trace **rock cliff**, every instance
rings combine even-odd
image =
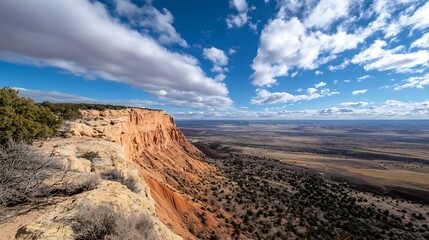
[[[135,109],[101,111],[89,110],[82,111],[83,119],[65,123],[60,133],[64,138],[56,138],[44,143],[43,150],[62,157],[67,160],[70,166],[81,171],[103,172],[110,168],[116,168],[125,176],[136,174],[142,184],[141,188],[144,196],[150,196],[145,201],[153,206],[155,215],[175,233],[186,239],[196,239],[195,234],[200,237],[209,236],[213,230],[218,228],[218,222],[213,214],[203,210],[204,203],[198,201],[185,190],[195,191],[192,186],[201,184],[207,180],[206,176],[214,174],[216,170],[211,166],[199,160],[203,154],[191,144],[177,127],[172,117],[159,110]],[[79,157],[83,152],[95,151],[103,161],[89,161]],[[118,154],[124,156],[123,160],[119,160]]]
[[[59,131],[59,136],[50,140],[35,143],[33,147],[47,155],[58,157],[70,168],[69,178],[78,178],[79,174],[108,175],[113,171],[120,175],[120,179],[133,179],[133,186],[127,188],[123,182],[102,178],[96,189],[68,197],[55,199],[55,204],[34,209],[9,219],[7,224],[0,224],[0,231],[8,232],[1,239],[10,239],[14,237],[18,239],[73,239],[73,227],[77,215],[89,207],[105,205],[114,211],[126,216],[137,212],[149,216],[154,223],[151,229],[151,239],[187,239],[208,238],[214,231],[224,233],[228,231],[221,226],[213,213],[206,211],[207,204],[195,198],[202,191],[209,180],[208,176],[216,175],[216,169],[199,159],[204,155],[191,144],[176,126],[172,117],[159,110],[135,109],[130,108],[121,110],[108,110],[102,111],[88,110],[82,111],[83,118],[65,123]]]

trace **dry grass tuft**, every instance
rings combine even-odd
[[[156,239],[152,236],[153,232],[153,228],[155,224],[149,216],[142,214],[136,214],[129,216],[125,216],[112,210],[108,205],[102,205],[95,207],[89,207],[81,212],[77,215],[75,224],[72,226],[75,233],[75,240],[123,240],[146,239]]]

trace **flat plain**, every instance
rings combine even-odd
[[[225,178],[222,182],[212,181],[211,193],[205,193],[203,199],[237,217],[242,224],[237,227],[243,235],[252,238],[281,238],[298,239],[303,238],[315,239],[338,238],[342,233],[355,239],[377,239],[384,238],[397,239],[428,238],[429,228],[426,221],[429,216],[429,121],[231,121],[178,121],[178,125],[188,138],[202,151],[208,156],[207,160],[219,169]]]
[[[429,121],[305,121],[301,122],[295,121],[246,122],[240,121],[207,121],[199,122],[187,121],[179,124],[184,132],[191,141],[201,141],[221,144],[240,150],[244,153],[276,158],[283,162],[307,168],[316,171],[321,175],[344,178],[354,183],[369,187],[380,188],[386,191],[396,191],[427,198],[429,190]]]

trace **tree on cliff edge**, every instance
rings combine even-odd
[[[56,117],[49,109],[44,107],[30,99],[31,98],[20,97],[18,90],[6,87],[0,89],[0,144],[4,144],[11,140],[22,140],[30,144],[34,139],[51,137],[55,134],[56,130],[61,123],[61,120]]]

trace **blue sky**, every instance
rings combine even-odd
[[[81,0],[2,0],[0,6],[0,85],[18,88],[21,94],[39,101],[104,103],[163,109],[177,118],[206,119],[220,118],[225,119],[429,119],[429,2],[421,0],[377,0],[373,1],[355,0],[232,0],[228,1],[114,0],[97,1]]]

